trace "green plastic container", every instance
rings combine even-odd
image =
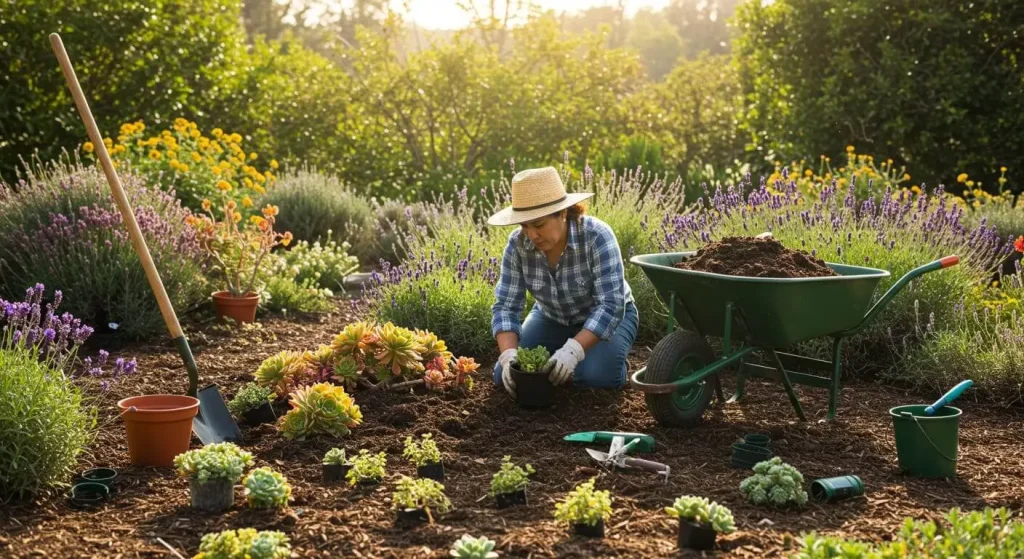
[[[819,502],[832,502],[865,494],[863,484],[859,477],[854,475],[834,477],[819,479],[812,482],[810,492],[812,497]]]
[[[955,477],[958,449],[959,419],[962,413],[960,409],[950,406],[939,408],[932,417],[923,414],[928,405],[904,405],[890,409],[893,425],[900,470],[915,476],[933,478]]]

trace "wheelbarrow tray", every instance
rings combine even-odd
[[[738,319],[732,326],[732,335],[762,348],[786,348],[800,342],[841,332],[857,326],[862,320],[872,300],[879,281],[890,276],[889,271],[873,268],[827,263],[840,276],[805,278],[770,278],[735,276],[674,268],[677,262],[694,255],[696,251],[637,255],[629,260],[642,269],[666,305],[676,305],[672,314],[683,327],[705,336],[724,337],[726,326],[722,319],[730,302]]]

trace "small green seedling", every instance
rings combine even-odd
[[[270,402],[274,399],[274,392],[267,388],[255,383],[248,383],[242,387],[231,401],[226,405],[235,416],[239,417],[250,411],[257,409],[265,403]]]
[[[728,508],[715,502],[711,502],[706,498],[690,496],[681,496],[675,500],[672,506],[665,508],[666,513],[674,517],[704,526],[711,526],[714,531],[720,534],[726,534],[735,531],[733,515]]]
[[[794,467],[784,462],[777,456],[767,461],[760,462],[754,466],[754,475],[743,480],[740,485],[740,492],[752,504],[763,506],[784,507],[792,505],[799,507],[805,506],[808,497],[806,492],[803,488],[804,479],[801,473]]]
[[[556,503],[555,518],[571,525],[576,524],[583,524],[589,526],[595,526],[599,523],[610,518],[612,512],[610,492],[606,490],[594,490],[595,479],[592,479],[575,487],[562,502]]]
[[[291,494],[292,488],[285,477],[269,468],[257,468],[250,473],[243,482],[248,503],[251,508],[257,509],[282,508],[286,506]]]
[[[526,464],[525,468],[515,465],[511,461],[510,456],[503,456],[501,467],[498,472],[493,475],[490,488],[490,495],[507,494],[514,493],[525,490],[529,482],[528,476],[534,473],[534,469],[530,464]]]
[[[384,479],[387,458],[386,453],[382,452],[375,455],[370,454],[366,449],[362,449],[352,462],[352,467],[346,475],[346,479],[349,481],[350,485],[355,485],[362,482],[379,482]]]
[[[546,347],[542,346],[537,346],[533,349],[525,348],[518,349],[516,354],[515,365],[521,372],[528,373],[538,373],[550,358],[550,354]]]
[[[423,510],[427,515],[429,520],[433,522],[432,512],[443,514],[451,511],[451,504],[444,492],[444,485],[432,479],[426,478],[415,479],[403,476],[398,483],[392,499],[394,510]]]
[[[414,441],[412,437],[406,437],[404,444],[404,450],[403,455],[411,461],[415,466],[419,467],[431,464],[436,464],[441,462],[441,456],[438,448],[430,433],[424,433],[421,437],[421,442]]]
[[[450,556],[459,559],[497,559],[499,553],[492,551],[497,543],[484,536],[478,538],[474,538],[466,534],[454,543],[450,552]]]
[[[328,465],[345,465],[349,463],[344,449],[332,448],[325,455],[323,459],[323,464]]]

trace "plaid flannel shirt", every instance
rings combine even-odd
[[[525,293],[529,290],[545,317],[567,326],[581,326],[604,340],[610,339],[623,317],[627,303],[634,302],[631,290],[625,279],[624,265],[614,232],[606,223],[589,216],[584,216],[581,223],[569,221],[567,243],[556,269],[552,271],[545,256],[518,227],[510,234],[502,259],[500,276],[495,289],[496,301],[492,307],[492,336],[502,332],[521,333],[521,314],[525,304]]]

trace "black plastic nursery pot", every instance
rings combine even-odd
[[[361,486],[369,487],[378,485],[382,482],[382,478],[368,478],[366,479],[362,479],[358,480],[357,484]]]
[[[445,480],[445,473],[443,463],[439,462],[436,462],[417,467],[417,473],[418,477],[432,479],[440,482]]]
[[[770,438],[768,435],[760,434],[749,434],[744,436],[744,443],[750,445],[761,447],[766,449],[770,449]]]
[[[500,493],[495,495],[496,504],[498,509],[503,509],[518,505],[528,506],[528,497],[525,489],[519,491],[507,493]]]
[[[768,460],[772,458],[773,454],[770,450],[763,447],[745,443],[734,443],[732,446],[733,451],[732,456],[733,461],[745,463],[751,463],[751,467],[755,464],[759,462]]]
[[[573,524],[573,530],[576,534],[587,537],[603,538],[605,534],[604,520],[599,520],[596,524],[592,525],[581,523]]]
[[[418,509],[400,509],[396,510],[396,524],[406,528],[418,525],[430,521],[425,509],[420,508]]]
[[[685,519],[680,519],[678,529],[678,535],[677,539],[678,547],[682,549],[705,550],[713,549],[716,541],[717,534],[713,528],[709,526],[697,524]]]
[[[548,407],[552,404],[554,388],[549,379],[549,374],[523,372],[510,363],[510,366],[515,384],[516,400],[519,405],[526,408],[543,408]]]
[[[92,468],[85,471],[80,476],[82,481],[101,484],[107,487],[111,493],[116,492],[117,471],[111,468],[99,467],[101,468]]]
[[[231,508],[234,503],[234,485],[229,479],[217,479],[200,482],[196,479],[189,479],[191,507],[196,510],[213,513],[222,512]]]
[[[268,400],[258,407],[243,413],[243,420],[245,424],[253,427],[268,423],[274,423],[278,419],[271,404]]]
[[[323,479],[325,483],[339,483],[344,481],[347,474],[352,467],[352,464],[323,464]]]
[[[84,508],[98,505],[106,501],[109,495],[110,490],[105,484],[94,482],[84,481],[72,485],[70,500],[73,507]]]

